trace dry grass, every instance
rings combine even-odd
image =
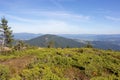
[[[19,73],[29,64],[34,60],[35,56],[29,55],[30,56],[25,56],[23,57],[10,59],[2,62],[0,62],[0,64],[7,66],[8,66],[12,75],[14,74],[18,74]]]
[[[65,70],[65,75],[68,79],[69,77],[69,80],[91,80],[83,73],[85,72],[81,72],[78,68],[70,67],[72,68],[67,68],[69,69]]]

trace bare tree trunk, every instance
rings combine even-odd
[[[5,42],[3,41],[6,39],[2,38],[1,42],[1,46],[0,51],[4,51],[4,46]]]

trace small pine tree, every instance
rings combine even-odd
[[[67,44],[66,48],[70,48],[69,44],[68,46]]]
[[[88,41],[85,47],[88,48],[93,48],[92,44],[89,42]]]
[[[47,48],[48,47],[49,48],[53,48],[54,46],[54,41],[49,41],[48,44]]]
[[[15,50],[23,50],[26,46],[27,48],[27,44],[25,44],[21,39],[20,41],[18,41],[14,47]]]
[[[10,27],[8,27],[7,23],[8,25],[8,22],[4,17],[2,18],[1,19],[0,29],[1,35],[3,46],[9,47],[12,46],[13,38],[12,31]]]

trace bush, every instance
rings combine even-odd
[[[55,56],[54,59],[54,63],[58,65],[63,65],[64,66],[73,64],[72,63],[72,59],[68,57],[64,57],[57,55],[59,56]]]
[[[0,80],[9,80],[10,76],[10,72],[8,68],[6,66],[0,65]]]
[[[36,79],[34,80],[40,79],[41,76],[38,75],[40,75],[40,71],[39,73],[40,69],[37,67],[35,67],[31,69],[27,69],[23,70],[21,74],[20,75],[22,79],[23,80],[33,80]]]

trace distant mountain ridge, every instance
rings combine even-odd
[[[95,48],[104,49],[109,49],[116,50],[120,50],[120,45],[118,45],[108,41],[91,41],[91,43]]]
[[[32,40],[28,40],[25,42],[31,45],[43,47],[47,47],[49,42],[52,41],[53,41],[54,45],[54,47],[63,47],[61,48],[68,47],[82,47],[84,44],[81,43],[73,40],[71,39],[69,39],[55,35],[46,34],[46,35],[41,36],[36,38],[30,39]]]
[[[119,40],[120,42],[120,34],[54,34],[56,35],[71,39],[77,39],[91,41],[114,41]],[[38,33],[40,34],[28,33],[15,33],[13,34],[15,39],[26,40],[27,40],[37,37],[44,35],[45,34]]]
[[[120,40],[120,34],[59,34],[59,35],[67,38],[76,39],[84,40],[91,41],[113,41]]]
[[[77,41],[77,44],[80,44],[78,42],[80,42],[81,45],[86,44],[86,41],[88,41],[94,46],[92,47],[103,49],[107,49],[120,50],[120,34],[116,34],[106,35],[102,35],[88,34],[56,34],[59,36],[66,38],[71,39],[75,41]],[[18,34],[15,33],[14,37],[16,38],[14,39],[26,40],[30,41],[31,44],[31,40],[35,40],[33,39],[35,38],[42,37],[43,35],[44,34],[39,34],[25,33],[16,33]],[[46,40],[42,39],[42,42],[44,43],[39,43],[43,46],[47,46],[44,41]],[[32,44],[35,44],[34,41],[32,41]],[[75,46],[76,44],[75,43],[74,47],[79,47],[77,46],[79,45]],[[63,39],[61,43],[65,42],[64,41]],[[57,42],[57,44],[61,45],[61,44]],[[38,40],[35,42],[40,42]]]

